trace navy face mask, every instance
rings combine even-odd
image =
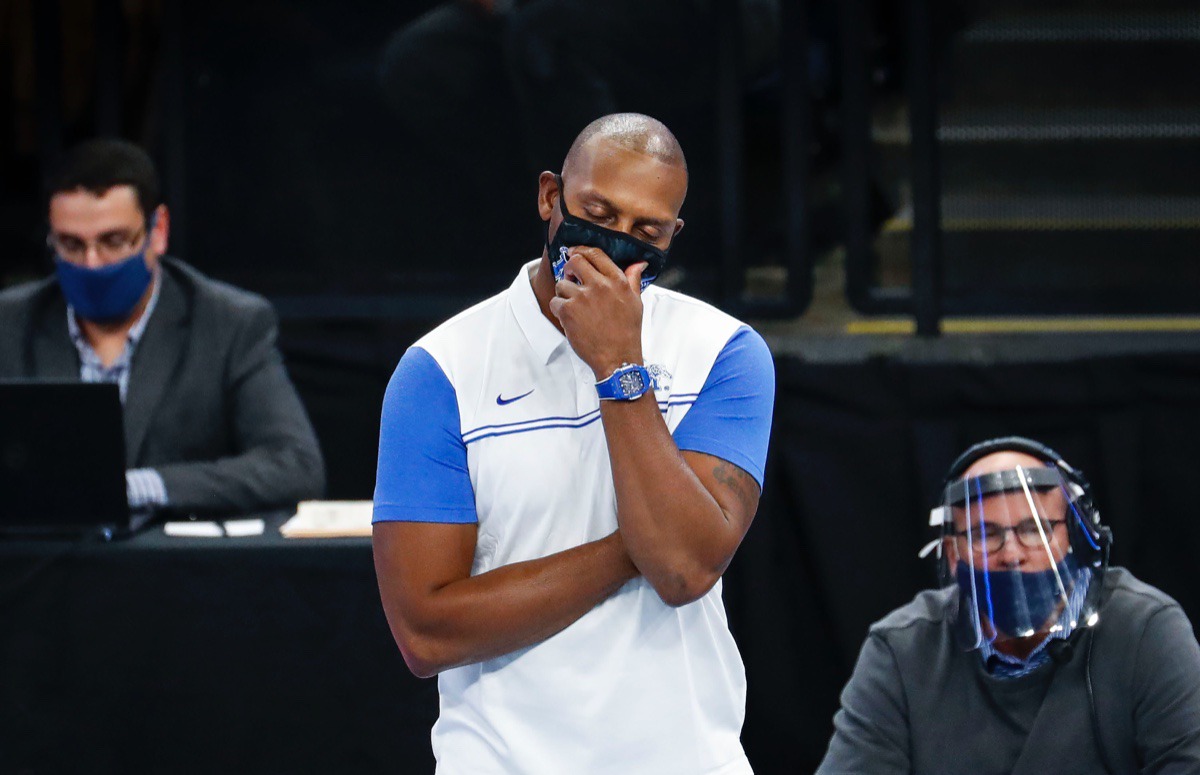
[[[556,281],[563,279],[568,248],[576,246],[586,246],[598,248],[608,255],[622,271],[639,262],[644,262],[648,264],[641,277],[641,290],[645,290],[664,269],[667,259],[667,252],[622,232],[599,226],[569,213],[565,201],[565,193],[561,176],[555,176],[559,189],[558,202],[563,219],[551,241],[549,237],[549,221],[545,222],[547,248]]]
[[[146,241],[137,253],[119,262],[98,268],[86,268],[71,263],[56,254],[54,259],[57,278],[64,295],[79,317],[100,323],[111,323],[126,319],[132,312],[144,294],[153,277],[145,259],[149,238],[149,231],[153,229],[154,221],[153,217],[148,227]]]
[[[1069,553],[1056,567],[1038,572],[972,570],[966,563],[959,562],[956,568],[956,577],[960,589],[969,599],[971,592],[971,577],[973,572],[976,603],[980,614],[989,617],[997,630],[1010,636],[1015,636],[1025,628],[1037,629],[1045,624],[1061,603],[1056,574],[1061,578],[1069,595],[1079,566]]]

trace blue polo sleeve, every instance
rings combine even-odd
[[[705,453],[733,463],[752,475],[762,488],[771,423],[775,388],[774,364],[769,349],[760,335],[746,325],[737,330],[721,350],[696,400],[675,430],[673,436],[679,449]]]
[[[468,468],[466,447],[461,436],[460,416],[454,388],[434,358],[424,349],[412,347],[406,351],[389,382],[383,403],[373,518],[373,522],[398,521],[455,523],[474,523],[478,521]]]

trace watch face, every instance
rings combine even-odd
[[[620,375],[619,380],[621,393],[626,396],[636,395],[644,391],[645,385],[641,371],[631,370]]]

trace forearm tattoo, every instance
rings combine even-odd
[[[752,515],[756,509],[759,492],[758,484],[751,475],[739,467],[722,460],[717,462],[712,471],[714,478],[735,496],[746,514]]]

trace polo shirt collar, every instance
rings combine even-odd
[[[543,315],[532,287],[531,269],[540,262],[540,258],[522,266],[509,290],[509,304],[524,335],[533,350],[543,364],[547,364],[558,349],[566,344],[566,337]]]

